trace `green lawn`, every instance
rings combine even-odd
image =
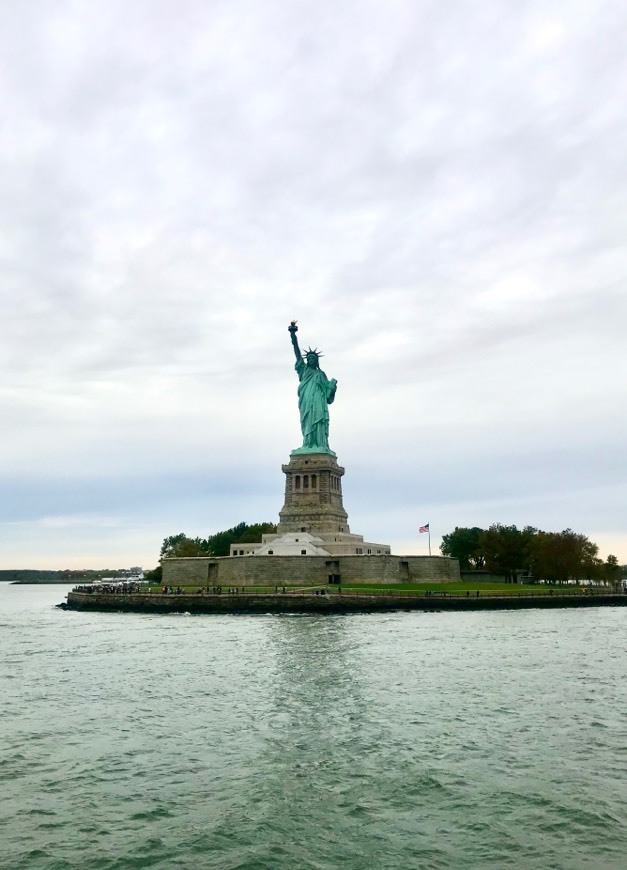
[[[372,584],[368,583],[342,584],[343,590],[365,592],[369,590],[384,591],[394,591],[421,594],[425,592],[455,594],[475,593],[479,591],[481,595],[495,595],[529,593],[541,595],[559,592],[563,593],[582,594],[582,587],[503,583],[475,581],[457,581],[459,582],[436,583],[432,582],[397,584]]]
[[[585,587],[537,585],[472,581],[458,581],[460,582],[437,583],[433,582],[394,584],[354,583],[338,586],[326,586],[329,592],[336,593],[341,589],[342,593],[357,592],[380,594],[384,592],[422,595],[427,592],[438,594],[464,595],[468,592],[475,595],[478,590],[481,595],[515,595],[523,593],[540,595],[555,594],[585,594]],[[280,593],[283,586],[266,585],[238,587],[241,592],[251,593],[274,593],[277,588]],[[183,594],[195,594],[199,588],[206,589],[206,586],[182,586]],[[285,585],[286,592],[304,590],[302,585]],[[162,586],[153,586],[150,591],[155,594],[162,594]],[[222,585],[222,594],[228,594],[229,585]],[[313,585],[309,588],[325,588],[325,583],[318,586]],[[612,591],[600,588],[598,592]],[[209,586],[210,592],[214,586]]]

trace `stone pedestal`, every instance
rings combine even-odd
[[[342,480],[345,470],[338,464],[335,453],[314,452],[302,448],[291,453],[289,463],[281,466],[285,477],[285,498],[276,533],[262,535],[262,544],[232,544],[230,551],[231,556],[286,556],[332,557],[327,566],[329,575],[337,575],[337,557],[352,555],[359,556],[390,555],[389,545],[368,542],[361,536],[350,532],[347,513],[343,506]]]
[[[290,532],[304,532],[326,539],[336,535],[349,534],[348,517],[343,505],[341,479],[345,472],[344,468],[338,465],[335,454],[325,453],[303,453],[293,452],[290,457],[290,463],[281,466],[285,476],[285,499],[283,507],[279,514],[279,523],[277,531],[279,535]]]

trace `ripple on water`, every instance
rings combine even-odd
[[[597,868],[623,870],[627,841],[627,750],[624,739],[627,698],[623,676],[627,611],[392,614],[351,617],[196,617],[66,613],[51,608],[62,596],[57,589],[0,589],[7,631],[0,632],[0,678],[5,677],[0,726],[4,751],[0,766],[0,867],[34,870],[114,868],[337,868]]]

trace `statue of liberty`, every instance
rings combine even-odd
[[[295,368],[299,378],[298,398],[303,445],[291,453],[327,453],[335,456],[328,443],[329,427],[329,416],[328,405],[334,401],[337,383],[335,379],[329,380],[319,366],[320,353],[315,349],[309,348],[306,352],[301,353],[296,335],[298,328],[295,320],[288,327],[296,359]]]

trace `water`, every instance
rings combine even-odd
[[[0,868],[37,870],[151,868],[347,868],[621,868],[627,866],[627,748],[627,608],[469,613],[409,613],[319,617],[278,616],[234,617],[74,613],[55,609],[67,588],[0,586]]]

